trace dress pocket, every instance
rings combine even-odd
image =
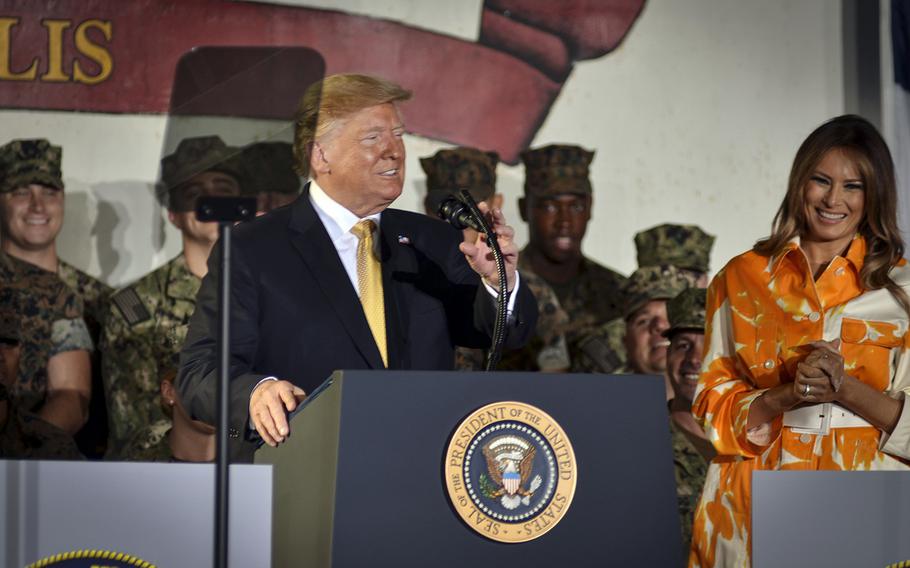
[[[903,345],[903,338],[895,335],[897,327],[894,323],[848,318],[844,318],[840,335],[842,343],[841,349],[844,359],[846,372],[878,390],[884,390],[888,387],[892,371],[894,350]]]

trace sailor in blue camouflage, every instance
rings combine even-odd
[[[217,223],[199,223],[194,214],[195,199],[203,195],[239,195],[244,177],[238,160],[239,150],[227,146],[219,137],[207,136],[182,140],[175,152],[162,160],[161,195],[167,205],[169,219],[182,232],[183,252],[163,266],[116,292],[104,327],[102,343],[105,352],[103,375],[108,396],[109,428],[108,459],[136,459],[145,455],[150,447],[159,443],[171,427],[171,420],[163,411],[160,404],[160,384],[162,375],[173,365],[173,358],[182,346],[165,340],[172,330],[187,325],[195,307],[195,298],[201,283],[208,254],[217,239]]]

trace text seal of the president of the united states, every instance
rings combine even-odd
[[[563,429],[550,415],[538,408],[521,402],[505,401],[489,404],[470,413],[456,429],[450,441],[445,455],[444,474],[449,497],[456,511],[465,523],[484,537],[501,542],[518,543],[538,538],[550,530],[566,515],[573,498],[577,480],[577,467],[573,448]]]

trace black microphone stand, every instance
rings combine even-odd
[[[469,227],[484,233],[488,245],[492,251],[500,283],[497,295],[497,307],[492,340],[485,367],[485,371],[494,371],[500,360],[505,336],[508,300],[510,295],[503,257],[496,234],[489,225],[469,192],[463,189],[457,194],[444,199],[439,208],[438,215],[449,222],[457,228],[462,230]]]
[[[256,211],[256,198],[220,197],[200,197],[196,204],[196,214],[199,221],[219,223],[219,239],[220,245],[218,303],[218,379],[216,385],[216,451],[214,564],[216,568],[227,568],[229,471],[228,448],[229,400],[231,279],[231,228],[236,222],[254,218]]]

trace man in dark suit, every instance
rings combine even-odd
[[[298,171],[312,179],[297,202],[233,229],[230,439],[233,459],[249,459],[259,438],[272,446],[283,442],[289,433],[287,413],[336,369],[452,369],[454,346],[489,347],[499,278],[485,239],[462,244],[460,232],[446,224],[419,214],[387,208],[402,192],[405,165],[404,130],[397,103],[409,99],[410,92],[381,79],[359,75],[334,75],[306,91],[296,118],[294,148]],[[178,386],[183,401],[193,418],[214,423],[218,265],[219,252],[210,256],[209,273],[202,285],[182,356]],[[537,313],[534,297],[519,281],[514,234],[499,211],[485,211],[497,234],[505,260],[510,299],[506,346],[520,347],[533,331]]]

